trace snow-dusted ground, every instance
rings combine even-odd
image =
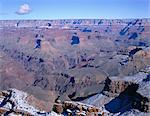
[[[18,90],[14,89],[11,90],[13,90],[11,100],[15,102],[16,104],[16,109],[23,110],[29,112],[34,115],[34,113],[35,115],[37,111],[38,113],[38,109],[35,108],[27,103],[26,98],[27,98],[27,94]]]
[[[20,111],[28,113],[31,115],[36,116],[62,116],[64,115],[60,115],[52,111],[53,112],[49,112],[41,111],[34,107],[30,105],[29,104],[26,100],[27,96],[28,96],[27,93],[20,91],[16,89],[11,89],[8,91],[12,91],[11,98],[10,96],[9,100],[14,102],[15,106],[14,104],[13,110],[16,111]],[[8,102],[6,102],[6,104],[4,106],[0,107],[0,109],[7,110],[8,112],[11,108],[12,110],[12,104]],[[23,116],[20,114],[21,115],[17,114],[16,114],[12,112],[12,113],[8,115],[10,116]],[[0,96],[0,105],[2,102],[6,97],[4,96]],[[7,94],[10,94],[8,93],[10,92],[6,91]]]

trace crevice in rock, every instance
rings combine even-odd
[[[5,97],[2,102],[1,101],[0,107],[4,107],[7,103],[10,103],[11,107],[8,112],[7,110],[4,114],[4,116],[8,116],[10,113],[14,112],[15,103],[12,101],[10,99],[12,95],[12,91],[11,90],[7,92],[10,92],[6,95],[5,96]]]
[[[82,101],[91,97],[99,93],[94,93],[92,94],[91,94],[87,96],[81,97],[71,98],[69,95],[68,98],[69,96],[71,100],[74,101]]]

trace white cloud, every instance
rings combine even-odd
[[[31,12],[31,9],[29,5],[27,4],[23,4],[23,6],[22,4],[16,13],[20,15],[27,14]]]

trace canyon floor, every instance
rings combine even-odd
[[[150,19],[115,19],[111,20],[105,19],[81,19],[83,20],[75,19],[69,19],[65,20],[0,20],[0,101],[0,115],[9,116],[21,116],[23,115],[28,116],[32,115],[39,116],[57,116],[61,115],[68,116],[95,116],[93,115],[102,116],[119,116],[117,115],[126,116],[146,116],[150,115]]]

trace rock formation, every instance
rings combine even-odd
[[[105,107],[107,111],[111,114],[120,112],[129,114],[131,109],[131,113],[138,111],[142,113],[149,112],[149,108],[144,108],[149,106],[149,93],[148,95],[149,87],[149,77],[150,73],[149,69],[150,65],[150,19],[128,19],[124,20],[118,19],[114,20],[98,19],[85,19],[79,20],[77,19],[69,20],[0,20],[0,90],[10,90],[10,88],[16,89],[24,92],[28,94],[27,101],[34,101],[32,105],[34,107],[41,111],[49,112],[52,108],[56,99],[63,101],[82,102],[100,107]],[[111,109],[110,106],[117,102],[118,104],[124,100],[129,102],[128,107],[121,109],[124,106],[120,105],[115,109]],[[132,103],[130,99],[134,100]]]

